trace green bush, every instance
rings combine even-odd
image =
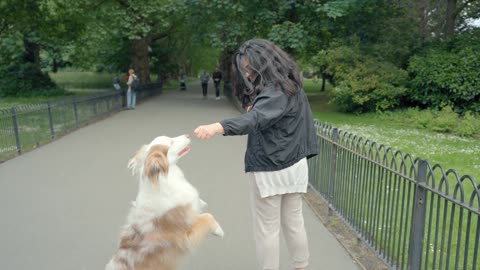
[[[457,121],[459,121],[459,116],[453,111],[451,107],[447,106],[440,111],[436,112],[435,116],[429,126],[430,129],[437,132],[449,133],[455,130],[455,129],[457,125]]]
[[[378,116],[382,121],[389,122],[400,122],[420,129],[424,129],[435,132],[448,133],[465,137],[480,136],[480,116],[470,111],[467,112],[462,115],[454,111],[451,107],[448,106],[439,111],[438,110],[430,109],[420,110],[418,107],[389,113],[383,113]]]
[[[451,106],[457,112],[473,111],[480,112],[480,58],[478,54],[480,50],[480,38],[470,36],[470,34],[465,34],[448,43],[445,43],[440,46],[432,46],[426,49],[426,51],[411,58],[408,70],[412,79],[411,82],[411,89],[408,96],[413,104],[424,108],[429,107],[439,109],[445,106]]]
[[[48,96],[64,95],[68,93],[60,88],[52,81],[48,75],[44,73],[38,68],[32,64],[28,63],[11,65],[0,72],[0,80],[3,82],[0,85],[0,96],[4,97],[8,96],[13,97]]]
[[[407,111],[412,112],[412,119],[414,119],[414,123],[416,127],[428,129],[430,126],[432,122],[433,124],[434,115],[431,110],[426,110],[421,113],[419,113],[417,109],[410,109]]]
[[[314,62],[324,67],[324,73],[331,77],[334,85],[333,100],[339,110],[346,112],[360,112],[383,111],[395,108],[400,105],[407,90],[405,86],[407,82],[407,73],[390,63],[381,61],[371,56],[364,54],[354,46],[339,46],[339,47],[325,51],[320,52],[314,60]]]
[[[457,128],[455,133],[461,136],[469,136],[480,135],[480,117],[475,117],[475,115],[471,112],[466,112],[463,117]]]

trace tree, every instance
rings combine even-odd
[[[9,83],[2,85],[2,95],[27,95],[36,94],[36,91],[59,93],[60,91],[45,73],[41,72],[41,51],[58,52],[61,48],[74,41],[74,37],[83,29],[82,24],[75,12],[75,2],[71,0],[21,0],[17,1],[7,0],[0,5],[0,10],[4,15],[0,20],[0,37],[5,41],[0,44],[1,55],[0,62],[1,75],[10,77]],[[59,55],[55,61],[58,62]]]
[[[120,32],[131,41],[131,47],[130,58],[132,67],[135,68],[141,82],[144,83],[150,82],[150,75],[149,52],[153,43],[174,33],[177,27],[182,21],[185,1],[164,0],[146,1],[120,0],[116,0],[117,5],[111,10],[115,23],[120,26]]]
[[[419,0],[419,6],[418,11],[419,9],[420,25],[420,29],[421,37],[424,38],[426,37],[427,33],[427,2],[429,1],[425,0]]]
[[[465,10],[472,9],[476,10],[477,14],[480,13],[480,3],[476,0],[447,0],[446,16],[445,21],[445,36],[448,38],[452,38],[459,23],[459,21],[464,21],[458,18],[466,15],[469,16],[468,13],[465,13]]]
[[[195,24],[193,39],[202,43],[218,49],[221,53],[219,64],[225,72],[225,81],[230,81],[231,76],[230,72],[231,66],[231,62],[230,57],[244,39],[247,28],[247,22],[252,19],[247,12],[242,1],[232,0],[222,0],[220,1],[192,1],[193,3],[190,15],[192,20],[189,22]],[[252,28],[257,28],[256,21],[252,20]],[[205,22],[209,22],[207,25]]]

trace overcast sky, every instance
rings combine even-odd
[[[470,20],[469,24],[474,25],[472,26],[480,27],[480,19],[473,19],[475,20]]]

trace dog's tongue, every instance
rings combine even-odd
[[[190,150],[190,146],[188,146],[185,148],[181,151],[180,151],[178,155],[181,156]]]

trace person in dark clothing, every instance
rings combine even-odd
[[[200,76],[202,88],[203,93],[203,97],[206,98],[207,98],[208,83],[209,79],[209,74],[205,71],[207,70],[203,70],[203,72]]]
[[[179,80],[180,86],[180,91],[186,91],[186,78],[185,74],[182,73]]]
[[[216,98],[218,101],[220,98],[220,85],[222,78],[223,80],[223,75],[221,71],[220,71],[218,67],[217,67],[215,71],[212,75],[212,80],[213,78],[215,88]]]
[[[116,74],[113,79],[112,84],[113,82],[113,86],[115,90],[120,91],[121,89],[120,83],[120,79],[118,74]]]
[[[234,55],[233,62],[233,86],[237,94],[241,93],[242,101],[248,111],[240,116],[223,120],[212,124],[199,126],[193,131],[194,136],[207,140],[218,134],[226,136],[248,134],[248,139],[245,157],[245,170],[250,181],[255,243],[258,259],[261,269],[279,269],[279,232],[283,232],[293,265],[296,270],[304,270],[308,265],[309,256],[308,243],[302,211],[302,193],[307,192],[308,178],[308,170],[307,159],[318,154],[318,145],[312,112],[303,88],[303,81],[296,63],[288,54],[271,42],[263,39],[253,39],[244,43]]]

